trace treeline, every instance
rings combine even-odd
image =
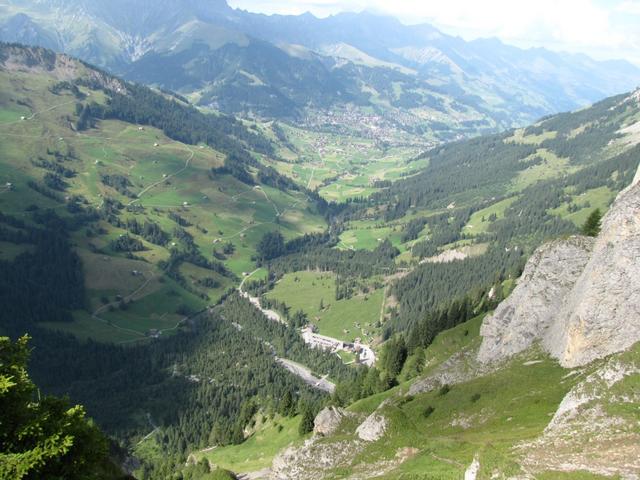
[[[492,285],[509,278],[518,278],[524,263],[523,251],[519,248],[510,248],[503,245],[496,245],[483,255],[449,263],[427,263],[419,266],[408,275],[394,283],[391,293],[399,300],[398,308],[392,312],[391,319],[387,326],[387,336],[392,331],[403,331],[411,328],[434,311],[454,301],[482,290],[487,290]]]
[[[215,149],[226,153],[242,148],[241,141],[255,151],[268,155],[273,155],[273,147],[268,139],[247,129],[241,122],[232,117],[225,115],[204,114],[194,107],[185,105],[165,97],[144,86],[126,82],[126,92],[106,91],[110,98],[102,112],[99,111],[100,105],[93,104],[83,106],[92,110],[91,117],[116,119],[130,123],[152,126],[161,130],[169,137],[180,142],[190,144],[204,143]],[[103,85],[80,79],[78,83],[100,90],[104,90]]]
[[[386,239],[373,251],[361,250],[341,250],[325,247],[312,248],[274,259],[268,265],[272,278],[279,278],[286,273],[307,270],[331,271],[343,277],[359,276],[363,278],[381,274],[389,274],[394,272],[396,268],[394,260],[399,251]]]
[[[86,298],[81,260],[72,248],[68,235],[69,224],[52,212],[34,212],[32,219],[36,225],[5,215],[0,216],[0,223],[13,227],[9,229],[0,225],[0,239],[21,244],[28,244],[29,248],[11,261],[0,260],[0,303],[3,307],[0,311],[0,325],[17,327],[26,326],[34,322],[52,322],[71,321],[70,310],[85,308]]]
[[[424,207],[432,209],[443,208],[453,201],[464,202],[479,198],[486,198],[503,195],[509,183],[518,172],[527,167],[519,161],[536,153],[537,146],[503,142],[509,134],[482,136],[475,139],[447,144],[437,147],[422,156],[429,158],[429,166],[422,172],[409,178],[393,183],[391,187],[370,197],[368,205],[382,205],[385,209],[385,220],[389,221],[403,216],[412,207]]]
[[[298,189],[296,183],[281,175],[271,167],[265,166],[256,160],[247,149],[269,156],[274,156],[273,146],[267,138],[245,127],[240,121],[225,115],[204,114],[195,108],[165,97],[144,86],[126,83],[126,92],[119,92],[103,88],[99,83],[83,80],[77,80],[81,84],[105,91],[109,97],[106,105],[91,103],[78,103],[76,109],[77,121],[76,126],[79,131],[94,127],[97,119],[115,119],[131,123],[153,126],[161,130],[170,138],[191,145],[203,143],[227,155],[224,166],[213,171],[218,174],[228,173],[244,183],[253,184],[254,180],[249,170],[255,170],[259,182],[280,189]]]

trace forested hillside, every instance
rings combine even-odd
[[[394,225],[390,237],[403,252],[399,258],[402,263],[418,265],[395,285],[393,291],[399,307],[392,312],[391,328],[403,330],[412,325],[433,308],[440,307],[469,293],[473,295],[486,293],[493,287],[493,294],[499,294],[498,283],[518,277],[523,261],[531,250],[545,240],[576,232],[591,212],[597,208],[605,211],[617,192],[630,183],[636,170],[640,153],[636,125],[639,119],[638,99],[636,94],[613,97],[581,111],[551,117],[528,128],[437,147],[423,154],[428,161],[428,167],[414,176],[394,183],[386,189],[352,205],[345,215],[345,228],[369,226],[372,232],[384,233],[381,225]]]
[[[320,211],[327,206],[319,198],[258,162],[259,157],[273,154],[271,141],[232,117],[202,114],[174,96],[124,82],[73,59],[41,49],[0,45],[0,136],[3,148],[0,197],[0,298],[4,307],[0,316],[0,332],[16,339],[27,331],[33,338],[30,372],[44,392],[68,396],[86,406],[88,413],[131,457],[124,463],[141,478],[157,478],[183,467],[187,454],[197,448],[243,442],[246,428],[258,411],[290,420],[300,412],[317,410],[327,395],[310,387],[277,363],[277,357],[297,361],[336,380],[346,380],[356,374],[336,357],[307,349],[295,330],[271,325],[249,302],[232,297],[221,308],[209,309],[228,297],[244,272],[256,269],[258,245],[264,234],[277,230],[290,241],[324,229],[325,221]],[[196,468],[184,470],[190,478],[199,478],[206,473]]]

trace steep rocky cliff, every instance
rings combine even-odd
[[[544,349],[566,367],[580,366],[613,353],[623,351],[640,340],[640,169],[632,185],[620,193],[602,223],[602,230],[597,239],[574,237],[549,243],[539,248],[529,260],[519,284],[509,299],[501,304],[493,315],[486,319],[481,330],[483,340],[478,355],[479,361],[487,363],[505,359],[528,348],[535,342],[540,342]]]

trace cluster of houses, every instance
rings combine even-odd
[[[368,366],[373,366],[376,360],[374,352],[369,346],[362,344],[358,337],[353,343],[330,337],[325,336],[317,333],[317,329],[314,325],[310,324],[303,328],[301,333],[304,342],[313,348],[318,348],[323,350],[327,350],[332,352],[345,351],[353,353],[357,355],[358,362]]]

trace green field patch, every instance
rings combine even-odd
[[[360,293],[349,299],[335,300],[336,283],[335,276],[331,273],[304,272],[286,274],[266,296],[284,302],[290,309],[290,315],[300,310],[306,313],[310,322],[317,326],[320,334],[329,336],[347,341],[352,341],[356,338],[361,338],[364,343],[370,343],[380,334],[380,327],[379,323],[384,292],[382,288],[373,290],[366,294]]]
[[[604,214],[608,210],[609,206],[615,197],[615,193],[605,186],[585,191],[581,194],[576,196],[572,196],[571,201],[549,211],[550,214],[556,215],[574,223],[577,227],[581,227],[593,210],[598,209]],[[570,211],[570,205],[574,205],[575,211]]]
[[[354,249],[356,250],[363,249],[371,251],[378,247],[380,243],[388,238],[395,247],[401,247],[401,242],[402,232],[398,229],[391,227],[379,227],[377,228],[367,228],[365,229],[359,228],[347,230],[340,235],[340,242],[337,248],[348,249]]]
[[[474,213],[465,227],[463,227],[463,233],[469,235],[477,235],[482,233],[486,233],[491,221],[492,216],[495,215],[495,220],[504,218],[505,210],[509,207],[519,198],[515,196],[497,202],[485,208]]]
[[[20,122],[22,117],[28,117],[31,113],[29,109],[24,106],[2,101],[2,108],[0,108],[0,125],[5,124],[11,123]]]
[[[189,263],[183,263],[179,269],[180,272],[194,290],[205,294],[210,298],[209,303],[216,303],[228,289],[231,285],[231,280],[215,272]],[[209,282],[215,282],[219,285],[215,287],[208,287]]]
[[[505,143],[509,142],[513,143],[533,145],[538,145],[542,144],[546,140],[554,139],[558,136],[556,131],[545,131],[538,135],[525,135],[525,129],[519,129],[514,132],[512,137],[505,139]]]
[[[88,290],[107,291],[111,291],[121,295],[127,295],[139,288],[151,277],[156,273],[156,269],[151,265],[146,262],[119,257],[110,256],[92,253],[84,250],[79,250],[78,253],[82,261],[85,278],[85,285]]]
[[[80,340],[85,341],[91,339],[98,342],[124,344],[145,341],[147,338],[136,333],[121,329],[102,321],[95,319],[88,313],[84,311],[73,312],[74,321],[70,322],[47,322],[39,324],[47,328],[64,332],[73,335]]]
[[[537,165],[531,166],[520,172],[516,178],[512,181],[511,191],[516,192],[522,191],[523,189],[540,181],[558,178],[564,174],[572,173],[578,170],[576,167],[570,167],[570,159],[558,157],[553,151],[545,149],[539,149],[532,157],[541,157],[543,161]]]
[[[90,313],[100,308],[98,316],[106,322],[95,321],[89,313],[78,313],[76,321],[61,327],[81,338],[98,338],[103,341],[139,338],[150,330],[174,328],[181,318],[175,311],[182,305],[196,311],[217,298],[238,279],[220,278],[221,287],[211,289],[193,289],[210,297],[206,302],[165,277],[158,267],[159,262],[168,258],[173,245],[184,247],[176,238],[178,224],[168,213],[178,214],[187,224],[181,227],[188,232],[204,257],[213,261],[216,245],[232,241],[236,249],[223,262],[240,279],[242,272],[254,271],[256,246],[266,232],[279,229],[288,241],[305,233],[324,231],[327,223],[302,191],[285,192],[269,187],[255,189],[228,175],[214,175],[211,169],[222,165],[226,156],[204,145],[186,145],[168,138],[159,129],[113,120],[98,121],[96,127],[83,131],[69,129],[69,120],[74,121],[77,99],[65,92],[55,96],[47,89],[56,82],[53,78],[16,73],[0,73],[0,134],[3,143],[0,179],[0,209],[29,223],[31,215],[26,209],[33,204],[42,209],[52,209],[65,219],[71,217],[66,204],[52,200],[28,187],[28,180],[42,181],[47,169],[30,162],[41,158],[51,162],[59,161],[77,174],[64,179],[68,186],[62,196],[80,195],[87,200],[87,206],[101,210],[107,196],[127,205],[136,204],[143,208],[135,212],[122,208],[115,214],[121,222],[135,218],[141,225],[148,221],[156,224],[170,237],[167,245],[156,245],[133,234],[146,249],[132,254],[140,260],[127,259],[127,253],[114,251],[111,244],[127,231],[101,220],[73,231],[71,239],[82,258]],[[187,263],[180,270],[189,283],[209,274]],[[103,175],[124,176],[127,191],[103,184]],[[24,248],[2,244],[0,258],[13,258]],[[92,101],[105,102],[105,95],[82,88]],[[14,120],[17,114],[35,114],[32,119],[3,124],[3,120]],[[310,135],[302,141],[308,147],[321,136]],[[16,107],[18,100],[29,102],[31,108]],[[16,82],[25,87],[16,90]],[[2,188],[9,182],[13,188]]]
[[[393,421],[386,442],[379,442],[367,448],[357,459],[374,458],[391,458],[399,448],[410,446],[417,448],[420,453],[400,466],[393,474],[382,478],[396,478],[402,474],[443,474],[447,478],[460,478],[475,455],[479,455],[482,472],[490,473],[496,469],[504,473],[515,474],[518,470],[512,451],[513,446],[523,441],[532,440],[541,434],[566,393],[572,387],[572,382],[563,379],[567,372],[555,362],[541,355],[535,357],[539,363],[527,367],[520,357],[498,372],[461,384],[453,385],[448,393],[443,394],[438,390],[418,395],[412,400],[400,407],[390,406],[382,413]],[[437,458],[431,452],[438,452]]]
[[[223,447],[218,447],[206,452],[197,452],[192,455],[197,459],[205,458],[212,464],[222,468],[228,469],[236,473],[247,473],[261,470],[270,466],[278,452],[293,443],[299,442],[301,438],[298,432],[298,428],[301,417],[297,416],[292,418],[283,417],[276,415],[273,419],[265,418],[264,423],[259,413],[254,433],[242,444]]]

